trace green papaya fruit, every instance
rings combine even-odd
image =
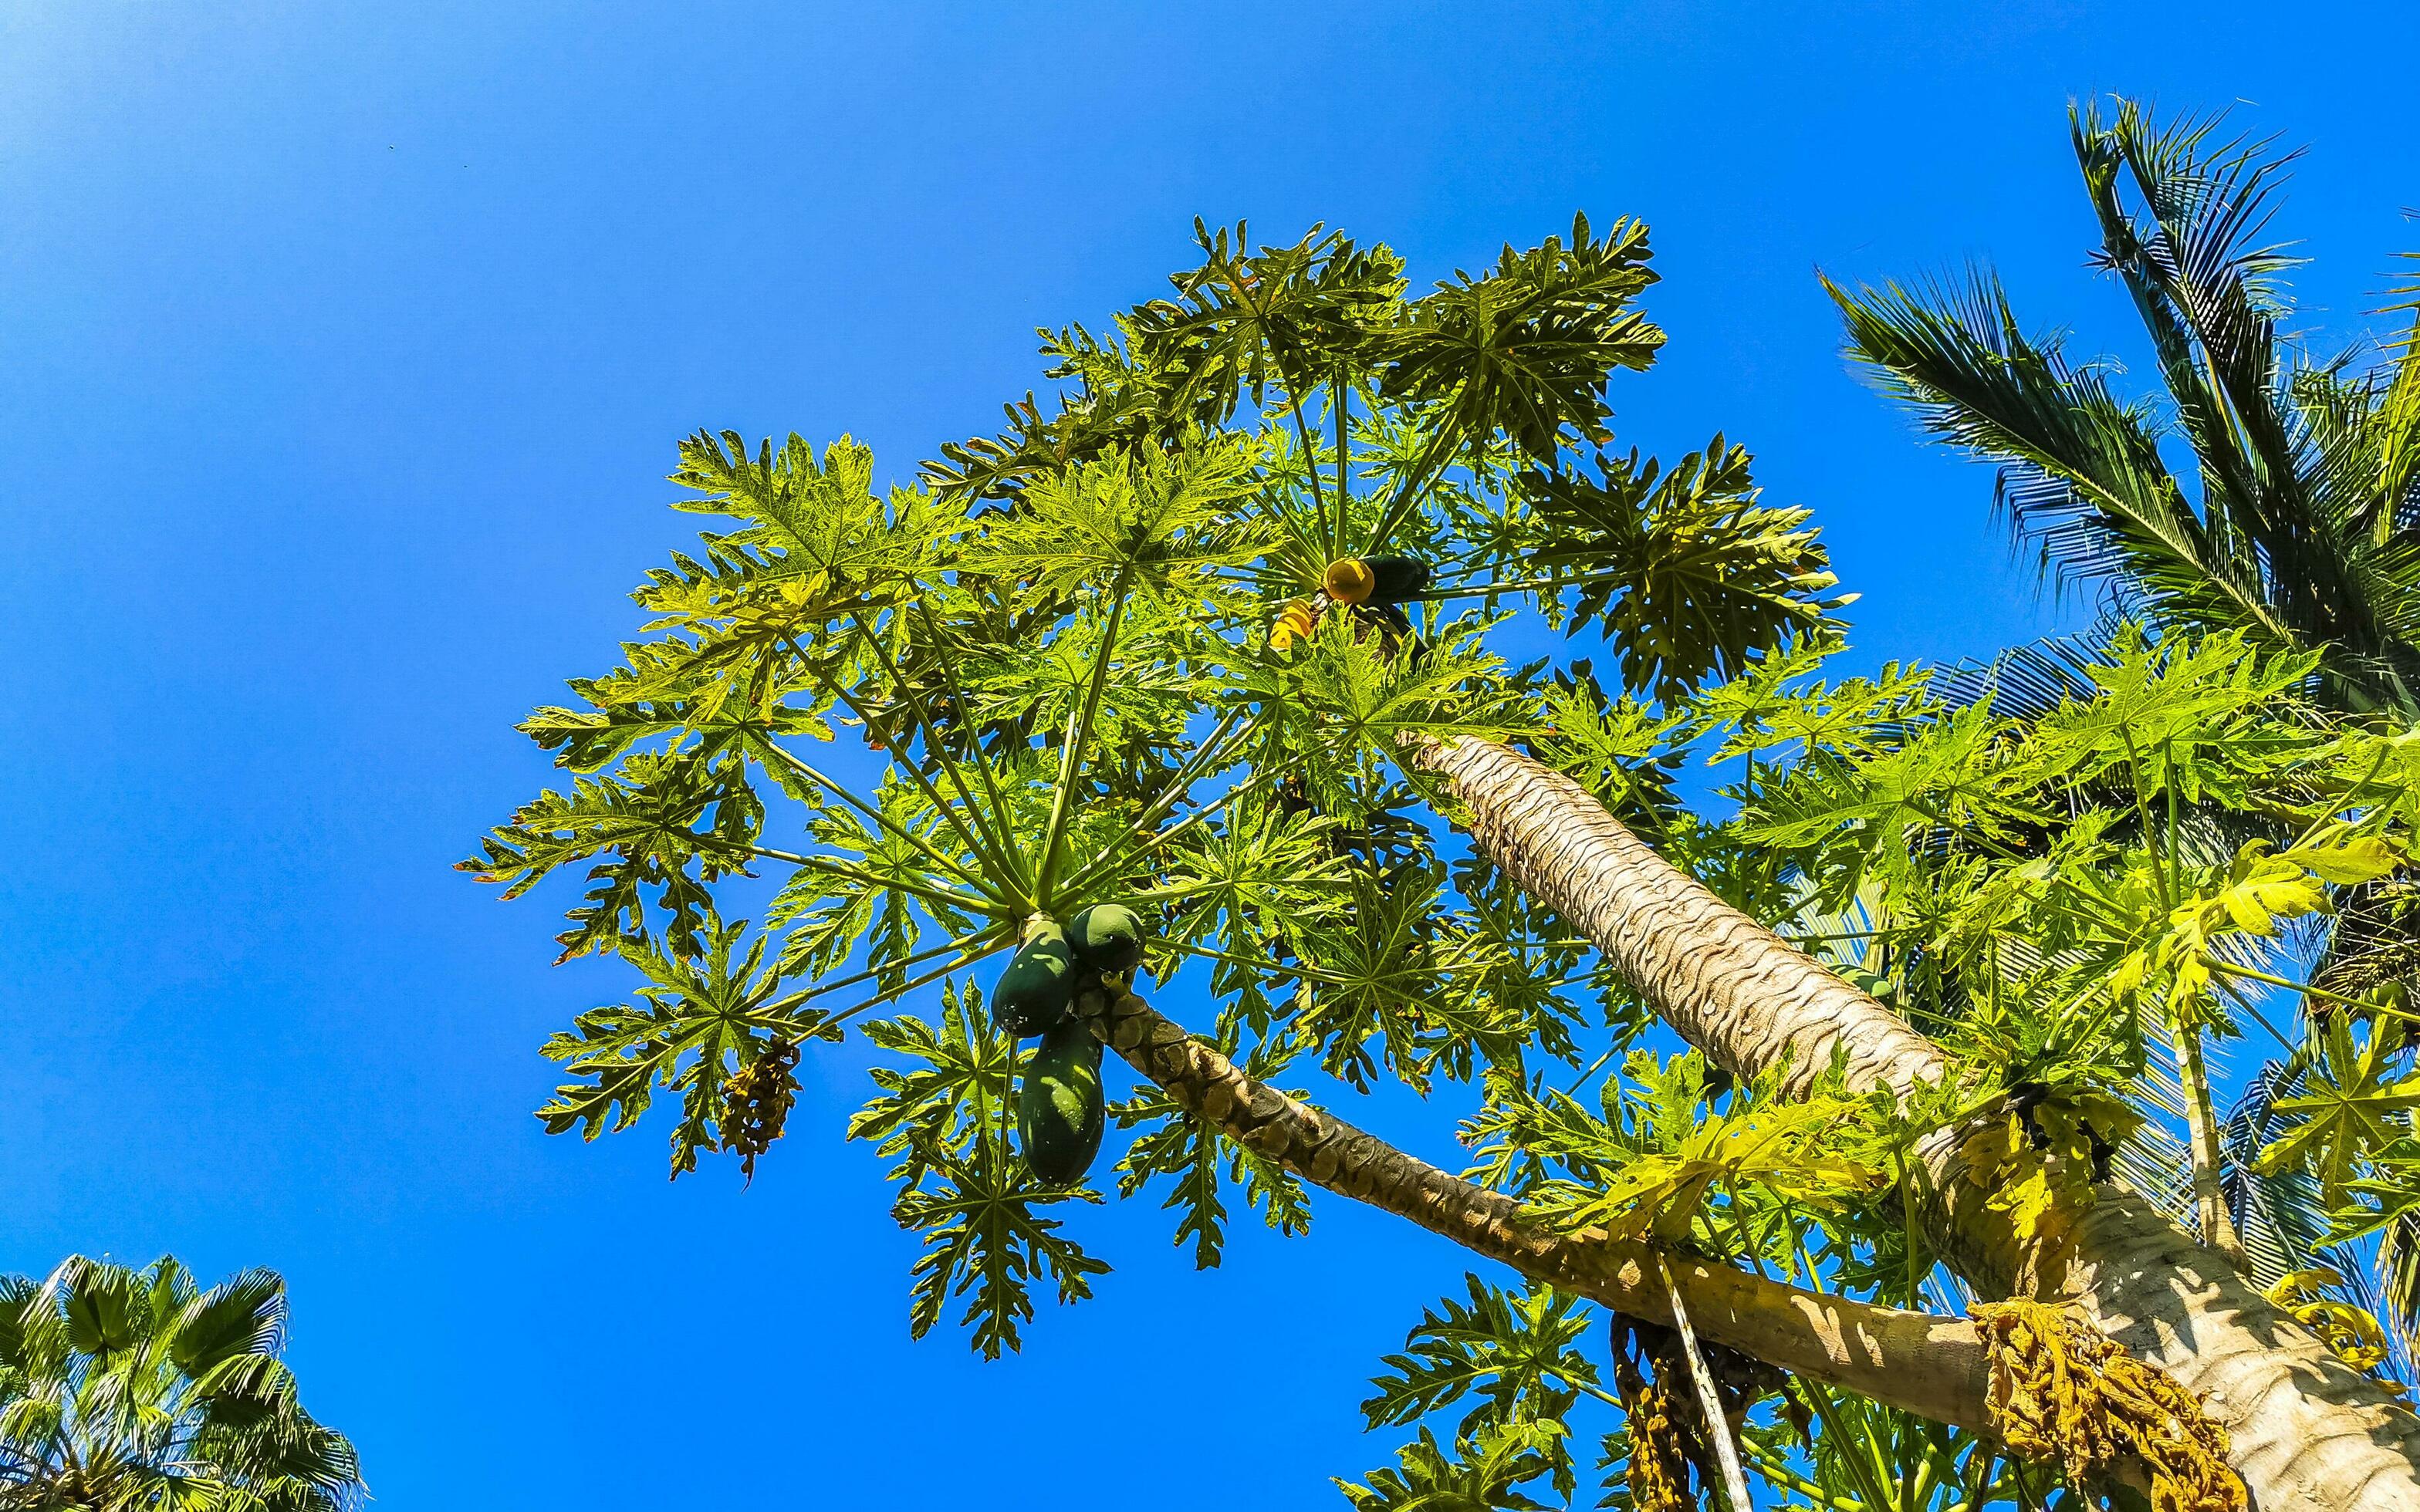
[[[1076,913],[1068,927],[1068,940],[1079,964],[1096,973],[1112,974],[1131,971],[1141,960],[1144,943],[1144,928],[1141,918],[1131,908],[1113,903],[1091,904]]]
[[[1055,923],[1046,924],[1020,947],[1001,975],[994,991],[993,1005],[997,1017],[1013,1034],[1022,1037],[1045,1033],[1063,1022],[1073,993],[1077,966],[1064,932]]]
[[[1364,602],[1373,605],[1387,605],[1400,603],[1423,591],[1430,581],[1431,574],[1427,564],[1416,559],[1402,557],[1374,557],[1364,559],[1374,581]]]
[[[1344,558],[1328,565],[1323,577],[1323,589],[1332,600],[1350,605],[1385,605],[1400,602],[1424,590],[1431,578],[1426,563],[1405,557]]]
[[[1104,1102],[1100,1072],[1103,1048],[1081,1021],[1070,1020],[1047,1031],[1024,1065],[1017,1096],[1019,1144],[1029,1169],[1040,1181],[1066,1185],[1081,1179],[1097,1154],[1103,1133]]]

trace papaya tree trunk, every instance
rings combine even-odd
[[[2231,1434],[2230,1459],[2263,1512],[2420,1511],[2420,1421],[2261,1296],[2224,1257],[2187,1238],[2135,1192],[2108,1182],[2060,1234],[2020,1236],[1965,1176],[1956,1131],[1942,1131],[1921,1144],[1923,1217],[1945,1259],[1987,1297],[2018,1292],[2075,1302],[2111,1337],[2205,1397],[2209,1413]],[[1679,1032],[1718,1064],[1745,1078],[1786,1060],[1785,1088],[1799,1094],[1839,1056],[1853,1091],[1884,1087],[1902,1095],[1949,1074],[1947,1053],[1901,1019],[1662,859],[1579,785],[1506,746],[1462,737],[1406,739],[1406,760],[1438,779],[1463,809],[1476,846],[1530,893],[1589,936],[1631,986]]]
[[[1717,1385],[1700,1350],[1683,1301],[1659,1257],[1658,1275],[1665,1281],[1676,1327],[1699,1398],[1705,1438],[1710,1441],[1721,1471],[1725,1500],[1731,1512],[1755,1512]]]
[[[1214,1047],[1191,1036],[1129,991],[1113,988],[1085,993],[1076,1006],[1094,1034],[1182,1107],[1315,1185],[1402,1217],[1481,1256],[1641,1321],[1674,1328],[1676,1294],[1698,1335],[1790,1372],[1995,1439],[1989,1408],[1989,1363],[1979,1332],[1970,1320],[1869,1304],[1590,1230],[1565,1233],[1531,1222],[1516,1199],[1448,1172],[1248,1076]]]
[[[2218,1130],[2200,1027],[2170,1019],[2170,1038],[2178,1064],[2192,1162],[2192,1190],[2201,1242],[2226,1257],[2240,1272],[2248,1273],[2249,1266],[2224,1195]]]

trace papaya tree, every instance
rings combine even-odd
[[[572,777],[515,812],[463,866],[518,896],[566,866],[586,871],[563,950],[615,953],[639,974],[633,1001],[586,1012],[546,1048],[570,1073],[541,1119],[592,1137],[672,1099],[675,1173],[721,1149],[751,1167],[783,1130],[800,1055],[857,1029],[887,1057],[850,1131],[890,1164],[899,1221],[923,1238],[908,1288],[913,1332],[954,1319],[986,1354],[1016,1348],[1041,1288],[1078,1302],[1107,1265],[1080,1242],[1084,1202],[1158,1194],[1199,1264],[1213,1265],[1239,1208],[1288,1234],[1308,1228],[1314,1188],[1377,1206],[1491,1262],[1419,1323],[1368,1405],[1373,1426],[1414,1430],[1393,1465],[1346,1488],[1361,1507],[1526,1506],[1577,1493],[1573,1419],[1600,1410],[1616,1423],[1597,1458],[1617,1499],[1652,1509],[1754,1500],[1751,1480],[1838,1508],[2032,1505],[2103,1491],[2189,1507],[2412,1505],[2420,1428],[2356,1340],[2359,1302],[2310,1273],[2276,1296],[2175,1227],[2202,1195],[2166,1179],[2175,1069],[2148,1023],[2234,1024],[2298,969],[2277,941],[2411,844],[2404,769],[2301,708],[2313,665],[2241,642],[2143,641],[2129,674],[2032,717],[1942,699],[1919,671],[1826,682],[1844,596],[1805,510],[1762,501],[1745,452],[1720,437],[1672,467],[1611,448],[1610,378],[1649,365],[1663,338],[1636,303],[1654,276],[1642,226],[1558,236],[1415,295],[1396,255],[1321,230],[1282,247],[1210,230],[1168,299],[1044,337],[1056,393],[885,487],[861,446],[692,436],[673,478],[717,525],[637,589],[644,640],[523,727]],[[1465,1103],[1460,1173],[1366,1134],[1333,1110],[1385,1081]],[[2294,843],[2193,866],[2174,838],[2213,805],[2302,823]],[[1727,818],[1692,812],[1675,774],[1700,758],[1730,772]]]

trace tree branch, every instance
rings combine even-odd
[[[1658,1267],[1660,1258],[1700,1336],[1772,1365],[1924,1417],[1995,1438],[1988,1413],[1989,1365],[1978,1331],[1967,1320],[1861,1304],[1589,1230],[1563,1234],[1531,1221],[1515,1199],[1447,1172],[1247,1075],[1214,1047],[1191,1037],[1131,992],[1115,986],[1084,994],[1076,1005],[1096,1036],[1181,1106],[1204,1118],[1231,1137],[1319,1186],[1400,1216],[1476,1253],[1640,1320],[1670,1329],[1677,1321]]]

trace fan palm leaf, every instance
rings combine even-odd
[[[283,1343],[286,1287],[273,1272],[248,1270],[205,1291],[175,1258],[165,1257],[142,1272],[73,1256],[39,1283],[23,1276],[0,1277],[0,1509],[175,1508],[181,1512],[338,1512],[365,1492],[352,1445],[302,1411],[291,1373],[276,1356]]]

